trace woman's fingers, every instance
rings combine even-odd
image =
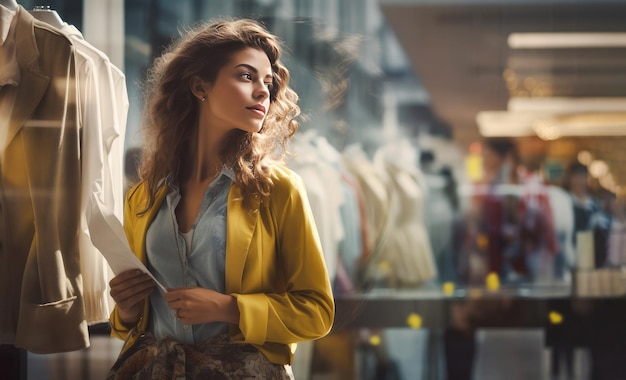
[[[144,300],[147,297],[152,293],[155,286],[155,282],[150,275],[139,270],[131,270],[120,273],[109,282],[110,288],[110,294],[116,303],[119,316],[122,320],[128,323],[135,323],[140,316]]]
[[[220,321],[234,323],[238,323],[239,314],[235,298],[212,290],[198,287],[193,288],[171,289],[163,296],[169,307],[173,312],[176,318],[187,324],[193,324]]]
[[[146,273],[136,270],[132,270],[123,272],[113,278],[109,283],[111,289],[116,292],[122,291],[136,286],[143,287],[146,283],[150,284],[154,284],[154,282],[150,276]]]
[[[110,287],[114,287],[119,285],[127,281],[128,280],[135,278],[144,274],[143,272],[137,269],[132,269],[134,270],[128,270],[121,273],[112,278],[109,283]]]
[[[129,309],[136,305],[140,304],[141,302],[153,292],[154,284],[140,290],[136,290],[132,289],[122,293],[118,296],[118,300],[116,302],[120,308]]]
[[[110,281],[110,295],[120,307],[129,307],[139,302],[149,295],[153,290],[155,284],[152,278],[147,274],[140,271],[127,271],[121,273]]]

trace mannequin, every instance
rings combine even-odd
[[[49,6],[35,6],[33,10],[29,12],[32,16],[39,20],[44,22],[54,27],[59,29],[63,27],[64,23],[63,21],[56,11],[51,10]]]
[[[51,10],[49,6],[35,6],[33,10],[29,12],[32,16],[41,21],[45,22],[50,25],[56,28],[60,28],[64,25],[63,21],[56,11]],[[9,10],[13,12],[17,11],[19,7],[15,0],[0,0],[0,4]]]
[[[18,9],[18,5],[16,1],[14,0],[0,0],[0,5],[4,6],[6,8],[11,11],[15,11]]]

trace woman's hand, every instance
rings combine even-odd
[[[168,289],[168,293],[163,296],[165,300],[173,311],[177,319],[183,323],[188,324],[198,324],[212,322],[226,322],[235,324],[239,324],[239,312],[236,299],[232,296],[223,294],[212,290],[197,287],[195,288],[188,288]]]
[[[152,293],[155,285],[154,281],[148,274],[138,270],[128,270],[117,275],[109,282],[110,288],[110,294],[116,303],[118,308],[119,317],[124,323],[129,325],[136,324],[140,317],[143,307],[144,300]]]

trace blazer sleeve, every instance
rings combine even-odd
[[[274,187],[269,206],[274,217],[274,226],[277,242],[277,262],[284,281],[284,290],[275,293],[233,294],[237,299],[240,315],[239,328],[243,334],[246,342],[254,344],[264,344],[265,342],[292,343],[320,338],[327,334],[331,329],[334,317],[334,302],[331,286],[322,251],[319,237],[301,178],[292,171],[291,175],[274,182]]]
[[[136,212],[132,206],[132,197],[138,189],[138,184],[129,190],[125,200],[124,211],[124,223],[123,223],[125,232],[129,245],[132,250],[135,246],[134,235],[135,228]],[[125,340],[131,328],[122,322],[119,316],[117,304],[115,306],[109,318],[111,329],[111,336]],[[146,311],[144,307],[144,316]]]

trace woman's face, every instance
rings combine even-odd
[[[222,133],[234,129],[239,129],[250,133],[259,132],[270,106],[270,91],[273,81],[273,75],[271,65],[268,56],[261,50],[250,48],[246,48],[236,53],[232,57],[220,70],[214,83],[209,85],[206,101],[201,103],[200,119],[202,123],[206,123],[212,130],[219,129]]]

